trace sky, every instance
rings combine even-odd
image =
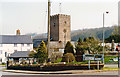
[[[49,0],[0,0],[0,34],[5,35],[15,35],[17,29],[20,29],[21,33],[21,34],[34,33],[40,34],[43,33],[47,33],[47,6],[48,8],[47,1]],[[98,28],[104,26],[102,25],[103,21],[103,12],[105,15],[105,27],[116,25],[118,24],[118,1],[120,0],[51,0],[51,15],[60,14],[66,14],[71,16],[71,30],[85,29],[92,28]],[[104,12],[109,11],[108,15]],[[61,6],[60,4],[61,2]]]

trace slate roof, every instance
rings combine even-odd
[[[30,56],[28,54],[31,52],[29,51],[18,51],[14,52],[13,54],[11,54],[9,58],[26,58]]]
[[[3,44],[15,44],[13,43],[21,44],[21,43],[25,44],[29,43],[29,44],[33,43],[31,37],[32,36],[24,35],[0,35],[0,43]]]

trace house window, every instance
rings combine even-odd
[[[0,54],[2,54],[2,50],[0,50]]]
[[[2,44],[0,44],[0,47],[2,47]]]
[[[24,44],[20,44],[22,45],[23,48],[24,46]]]
[[[17,47],[17,44],[14,44],[14,47]]]
[[[30,46],[30,44],[27,44],[27,46]]]

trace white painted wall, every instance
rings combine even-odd
[[[17,44],[16,48],[14,45],[15,44],[2,44],[2,46],[0,46],[0,52],[2,51],[2,53],[0,53],[0,58],[1,59],[2,57],[2,62],[6,62],[5,52],[7,52],[7,56],[15,52],[15,50],[20,51],[32,51],[33,49],[33,44],[29,44],[29,46],[26,44],[25,43],[23,47],[23,44]]]

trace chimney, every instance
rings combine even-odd
[[[16,32],[16,35],[20,35],[20,31],[19,28]]]

